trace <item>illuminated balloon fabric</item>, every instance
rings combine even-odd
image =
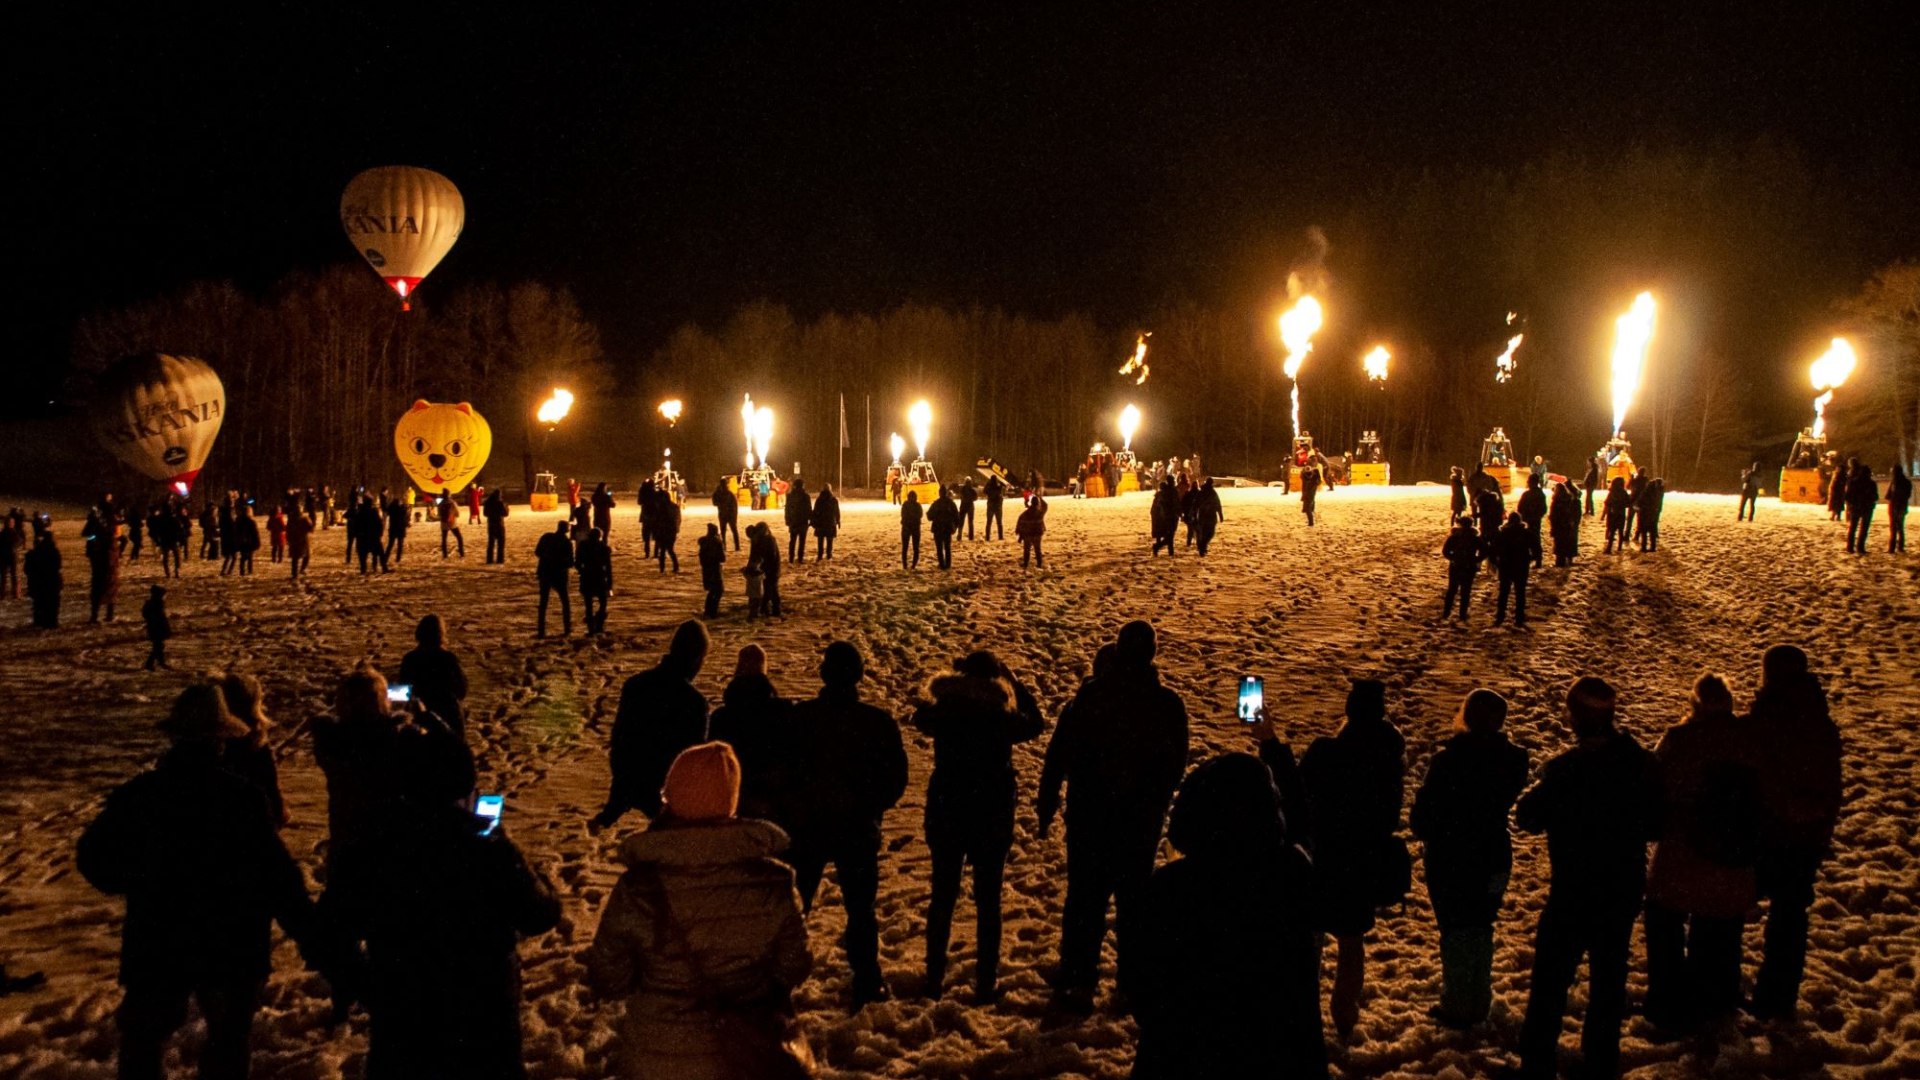
[[[108,369],[98,384],[91,412],[95,434],[106,448],[148,476],[172,482],[184,493],[202,468],[224,420],[227,405],[222,380],[205,362],[189,357],[147,353],[124,358]]]
[[[457,494],[476,478],[490,455],[492,435],[488,422],[467,403],[437,404],[418,399],[396,424],[394,439],[395,450],[401,464],[416,485],[431,496],[443,490]]]
[[[464,227],[464,201],[451,180],[431,170],[405,166],[386,166],[366,170],[350,180],[341,199],[341,222],[349,240],[369,264],[404,300],[448,253]]]

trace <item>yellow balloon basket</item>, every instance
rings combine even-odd
[[[1123,471],[1116,486],[1115,495],[1125,494],[1141,490],[1138,475],[1132,470]]]
[[[933,482],[910,484],[903,485],[901,495],[902,502],[904,502],[908,494],[916,494],[921,507],[925,507],[937,499],[940,489],[940,484]]]
[[[1792,469],[1781,470],[1779,486],[1779,497],[1782,502],[1825,505],[1826,499],[1821,495],[1822,477],[1819,468]]]
[[[1617,478],[1628,481],[1632,480],[1636,472],[1636,467],[1629,456],[1623,454],[1607,468],[1605,480],[1609,488],[1613,480]]]
[[[1084,496],[1090,498],[1104,498],[1110,495],[1104,477],[1099,475],[1088,475],[1083,491]]]
[[[1390,485],[1390,467],[1388,463],[1381,463],[1356,463],[1349,466],[1348,483],[1354,485]]]
[[[559,497],[556,493],[534,493],[529,496],[529,507],[532,512],[550,512],[557,509]]]

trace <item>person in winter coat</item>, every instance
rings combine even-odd
[[[1647,950],[1646,1013],[1660,1029],[1676,1033],[1729,1021],[1740,1004],[1741,939],[1745,915],[1756,899],[1755,862],[1761,815],[1758,772],[1745,724],[1735,718],[1733,697],[1724,680],[1709,673],[1694,684],[1689,715],[1664,735],[1657,748],[1667,812],[1652,861],[1644,919]]]
[[[928,784],[924,825],[932,866],[932,891],[927,918],[925,995],[937,999],[943,992],[954,908],[960,893],[963,867],[971,863],[977,924],[975,986],[976,1004],[996,999],[1001,933],[1001,893],[1005,863],[1013,842],[1017,776],[1012,763],[1012,747],[1039,736],[1046,725],[1036,706],[1022,710],[1010,673],[991,652],[974,652],[956,663],[952,672],[936,676],[924,690],[927,702],[911,718],[914,728],[934,741],[934,768]]]
[[[413,699],[440,718],[454,734],[464,737],[464,702],[469,690],[468,680],[458,656],[445,647],[445,623],[438,614],[429,613],[419,620],[415,633],[416,647],[403,657],[396,681],[411,686]]]
[[[311,535],[314,530],[313,518],[302,510],[290,514],[287,527],[287,550],[291,581],[297,581],[310,565],[311,545]]]
[[[1451,466],[1449,480],[1450,490],[1450,521],[1458,518],[1467,512],[1469,502],[1465,474],[1459,466]]]
[[[600,529],[603,538],[610,542],[613,516],[612,512],[616,503],[606,483],[601,481],[596,487],[590,498],[591,527]]]
[[[717,526],[723,540],[730,532],[733,540],[733,551],[739,552],[741,544],[738,522],[739,506],[737,497],[729,487],[723,478],[717,485],[711,497],[711,501],[716,511]]]
[[[568,579],[575,564],[575,549],[569,535],[571,526],[564,521],[557,524],[554,531],[542,536],[535,547],[536,575],[539,593],[536,637],[546,637],[546,618],[550,597],[557,593],[560,602],[564,635],[571,635],[571,602]]]
[[[170,669],[165,656],[165,644],[172,636],[171,622],[165,605],[166,587],[154,583],[150,588],[149,599],[142,605],[142,616],[146,638],[150,643],[149,655],[143,666],[146,671],[153,671],[156,667]]]
[[[909,768],[898,725],[887,711],[861,701],[858,687],[864,676],[864,661],[852,644],[837,641],[826,648],[818,671],[823,685],[817,697],[794,705],[774,819],[793,839],[788,861],[794,867],[803,907],[809,911],[827,863],[834,864],[847,917],[844,944],[852,971],[852,995],[855,1008],[890,997],[879,968],[877,898],[882,815],[896,804],[905,790]]]
[[[1659,478],[1649,478],[1637,496],[1634,516],[1635,536],[1642,552],[1657,551],[1659,523],[1664,503],[1664,481]]]
[[[1632,477],[1627,480],[1626,488],[1629,498],[1622,533],[1623,542],[1629,535],[1637,540],[1639,536],[1636,520],[1641,503],[1642,495],[1651,479],[1645,466],[1636,469]]]
[[[953,534],[958,529],[959,515],[958,510],[944,485],[925,512],[925,520],[933,535],[937,568],[944,570],[952,569],[952,546]]]
[[[0,522],[0,599],[18,599],[20,586],[20,556],[27,546],[23,522],[23,514],[15,507]],[[156,534],[154,541],[156,548],[161,546],[160,537]],[[164,573],[166,566],[166,560],[163,553],[162,562]]]
[[[325,777],[328,797],[328,834],[325,863],[329,875],[374,850],[393,820],[400,795],[399,765],[394,750],[399,731],[409,723],[407,715],[389,711],[386,677],[365,664],[344,677],[336,690],[333,714],[316,718],[312,725],[314,755]]]
[[[1411,868],[1405,845],[1396,835],[1404,792],[1404,739],[1386,715],[1385,685],[1375,679],[1354,680],[1346,701],[1346,720],[1337,735],[1314,740],[1299,763],[1313,815],[1313,851],[1322,889],[1322,928],[1338,945],[1338,963],[1328,1008],[1337,1034],[1344,1039],[1357,1023],[1365,975],[1364,935],[1374,927],[1377,907],[1403,901]]]
[[[1810,670],[1807,654],[1795,646],[1777,645],[1763,655],[1761,684],[1754,698],[1745,727],[1756,753],[1767,827],[1758,850],[1757,885],[1768,902],[1764,940],[1764,956],[1752,994],[1751,1014],[1763,1018],[1790,1019],[1796,1011],[1804,970],[1811,905],[1821,865],[1829,855],[1843,793],[1842,740],[1831,717],[1825,690]]]
[[[1141,988],[1143,975],[1136,968],[1133,940],[1142,892],[1151,873],[1170,802],[1186,766],[1189,738],[1188,714],[1180,695],[1162,685],[1154,663],[1158,638],[1150,623],[1135,621],[1121,627],[1111,668],[1082,686],[1060,716],[1048,744],[1037,798],[1038,836],[1045,839],[1058,812],[1062,785],[1066,788],[1067,889],[1060,944],[1060,966],[1055,995],[1055,1006],[1070,1013],[1089,1013],[1098,987],[1098,966],[1109,904],[1114,906],[1119,988],[1129,996]]]
[[[673,573],[678,574],[677,538],[682,524],[682,510],[669,494],[663,492],[656,497],[653,523],[654,537],[654,551],[661,573],[666,572],[670,560]]]
[[[1168,840],[1181,857],[1158,868],[1144,887],[1137,933],[1141,988],[1131,1004],[1140,1029],[1132,1075],[1137,1080],[1201,1077],[1327,1077],[1328,1071],[1319,1002],[1319,948],[1313,861],[1290,839],[1273,778],[1259,758],[1234,752],[1202,762],[1181,785],[1168,821]]]
[[[49,525],[36,530],[35,541],[23,560],[23,574],[31,604],[33,625],[45,629],[57,628],[59,620],[60,598],[64,583],[61,568],[61,556]]]
[[[726,549],[723,535],[718,525],[708,524],[706,534],[697,541],[697,555],[702,577],[702,585],[705,595],[703,614],[706,619],[718,618],[720,601],[724,586],[722,567],[726,560]]]
[[[1602,510],[1606,538],[1603,552],[1612,553],[1616,551],[1625,552],[1628,542],[1628,527],[1632,503],[1632,497],[1627,488],[1625,478],[1615,477],[1612,481],[1604,500]]]
[[[605,904],[593,942],[583,957],[590,987],[603,997],[626,996],[626,1011],[617,1028],[614,1066],[623,1080],[748,1080],[811,1074],[806,1045],[797,1028],[791,994],[812,968],[808,937],[792,870],[780,859],[789,838],[773,823],[735,816],[740,778],[738,762],[723,743],[704,743],[682,752],[666,773],[663,815],[648,829],[625,838],[619,851],[626,868]]]
[[[253,513],[252,505],[242,503],[235,521],[235,534],[238,553],[238,571],[241,576],[252,576],[256,553],[261,545],[259,524]]]
[[[267,521],[267,530],[270,552],[270,562],[276,564],[282,562],[285,552],[285,542],[287,527],[287,517],[285,507],[281,505],[275,505]]]
[[[443,489],[436,503],[436,511],[441,532],[443,560],[449,557],[449,537],[457,546],[460,557],[464,559],[464,541],[460,526],[458,505],[448,490]]]
[[[804,562],[806,553],[807,534],[811,524],[812,502],[802,479],[795,477],[785,499],[784,508],[784,518],[789,535],[787,562]]]
[[[475,483],[469,489],[467,493],[468,513],[467,524],[476,524],[481,520],[486,492],[482,485]]]
[[[1306,518],[1309,527],[1313,526],[1315,521],[1315,504],[1318,491],[1323,481],[1322,471],[1318,465],[1310,461],[1301,471],[1301,509]]]
[[[1016,523],[1016,536],[1022,545],[1021,568],[1027,568],[1030,557],[1035,568],[1044,568],[1043,541],[1046,529],[1045,519],[1049,506],[1043,495],[1035,491],[1018,517]]]
[[[115,615],[120,573],[120,550],[112,528],[90,512],[83,529],[85,550],[90,572],[89,577],[90,623],[98,624],[101,620],[101,610],[105,609],[107,621],[112,621]]]
[[[471,813],[476,779],[472,755],[462,742],[410,727],[395,742],[402,802],[390,827],[368,859],[330,877],[320,910],[345,938],[366,943],[365,1001],[370,1018],[366,1075],[371,1080],[436,1077],[518,1080],[527,1076],[522,1060],[519,938],[543,933],[557,926],[561,909],[550,883],[527,863],[502,826]]]
[[[816,549],[816,560],[830,560],[833,556],[833,545],[841,524],[839,501],[830,484],[823,486],[819,495],[815,498],[810,517],[810,524],[815,537]]]
[[[275,752],[269,740],[272,724],[265,711],[263,689],[260,680],[251,674],[229,671],[221,678],[219,686],[223,701],[230,713],[249,729],[246,735],[228,739],[222,752],[221,765],[224,770],[248,782],[266,801],[270,817],[276,829],[283,828],[290,820],[280,785]]]
[[[1506,518],[1505,503],[1499,487],[1496,483],[1489,487],[1478,489],[1475,496],[1475,517],[1483,547],[1483,554],[1490,565],[1495,561],[1497,535]]]
[[[1548,512],[1548,521],[1553,541],[1556,568],[1571,566],[1577,554],[1582,517],[1578,494],[1568,482],[1556,486]]]
[[[356,509],[351,512],[348,524],[349,535],[354,538],[359,548],[361,574],[369,573],[369,564],[377,565],[383,573],[389,570],[382,541],[384,517],[372,496],[364,496]]]
[[[715,710],[709,723],[709,739],[731,745],[741,767],[740,816],[774,821],[781,811],[777,800],[783,775],[784,761],[791,736],[791,702],[780,696],[766,673],[767,654],[758,644],[748,644],[739,651],[734,675],[723,692],[721,707]]]
[[[1741,492],[1737,515],[1738,521],[1752,521],[1757,510],[1757,503],[1764,481],[1764,476],[1759,462],[1755,461],[1741,473]]]
[[[1495,556],[1499,578],[1499,587],[1494,622],[1497,626],[1505,621],[1510,593],[1514,602],[1515,626],[1526,626],[1526,591],[1532,565],[1536,557],[1538,542],[1531,528],[1517,512],[1511,515],[1495,539]]]
[[[904,570],[916,569],[920,551],[920,540],[923,511],[916,492],[907,492],[901,507],[901,561]],[[911,551],[911,562],[909,562],[909,547]]]
[[[643,547],[643,558],[652,558],[659,519],[661,490],[657,488],[653,480],[647,479],[640,484],[636,493],[636,502]]]
[[[995,526],[999,526],[998,539],[1004,539],[1004,523],[1003,504],[1007,489],[1005,484],[997,474],[988,478],[984,487],[986,505],[984,537],[990,540],[995,538]]]
[[[1594,496],[1595,492],[1602,489],[1604,472],[1602,465],[1602,456],[1598,454],[1588,460],[1588,467],[1582,485],[1585,494],[1584,503],[1584,516],[1590,517],[1595,515]]]
[[[1854,466],[1845,490],[1846,515],[1848,526],[1848,552],[1861,555],[1867,554],[1868,535],[1873,515],[1880,498],[1879,488],[1868,465],[1861,463]]]
[[[1548,513],[1548,502],[1544,487],[1544,478],[1537,473],[1529,477],[1527,489],[1517,501],[1516,509],[1526,524],[1531,545],[1531,565],[1536,568],[1541,566],[1543,559],[1542,526]]]
[[[1464,622],[1467,618],[1475,580],[1485,555],[1485,546],[1471,519],[1464,517],[1456,518],[1456,524],[1442,548],[1442,555],[1448,563],[1448,582],[1443,605],[1443,618],[1451,618],[1457,596],[1459,607],[1459,618]]]
[[[1888,553],[1905,553],[1905,520],[1912,497],[1912,481],[1901,464],[1896,463],[1892,469],[1886,492],[1889,539]]]
[[[1836,467],[1828,481],[1827,492],[1827,504],[1831,521],[1840,522],[1847,508],[1847,494],[1851,481],[1859,466],[1858,458],[1849,457],[1843,465]]]
[[[1584,955],[1589,969],[1589,991],[1581,1047],[1587,1074],[1604,1077],[1618,1074],[1620,1028],[1625,1015],[1629,945],[1645,888],[1648,844],[1658,838],[1663,816],[1663,792],[1657,760],[1630,735],[1615,728],[1616,696],[1613,688],[1599,678],[1578,679],[1567,696],[1569,726],[1577,745],[1550,760],[1516,806],[1515,823],[1524,832],[1546,834],[1551,869],[1548,899],[1536,929],[1530,993],[1520,1038],[1520,1076],[1547,1078],[1557,1076],[1556,1053],[1567,996]]]
[[[598,829],[613,825],[628,809],[637,809],[651,818],[660,814],[662,780],[677,754],[688,747],[706,740],[709,706],[704,696],[691,684],[703,666],[710,646],[706,628],[696,620],[687,620],[676,629],[666,653],[654,667],[631,677],[624,682],[610,742],[611,789],[603,809],[591,823]]]
[[[206,1024],[199,1075],[230,1080],[249,1075],[251,1022],[272,965],[271,923],[278,922],[311,961],[320,954],[312,907],[302,873],[280,840],[265,801],[252,785],[220,769],[225,740],[247,736],[247,727],[226,710],[217,686],[197,682],[181,692],[161,726],[173,744],[157,766],[116,789],[79,841],[76,863],[86,881],[107,894],[127,896],[119,979],[126,992],[118,1010],[120,1077],[160,1078],[166,1040],[186,1021],[189,997],[196,1002]]]
[[[411,523],[411,511],[409,505],[399,497],[387,502],[384,510],[386,521],[386,537],[384,551],[387,562],[391,565],[396,565],[403,559],[407,532]],[[410,497],[413,490],[410,486],[405,490]]]
[[[497,488],[488,493],[483,508],[487,531],[486,563],[505,563],[506,549],[506,522],[510,512],[502,491]]]
[[[760,522],[750,527],[749,566],[757,565],[761,572],[761,588],[763,592],[762,613],[769,616],[780,616],[782,612],[782,599],[780,589],[782,572],[781,555],[778,544],[768,523]]]
[[[1207,477],[1195,491],[1194,538],[1199,554],[1205,557],[1218,527],[1224,519],[1224,512],[1219,495],[1214,487],[1212,477]]]
[[[1152,539],[1151,556],[1156,556],[1163,547],[1172,555],[1175,550],[1175,539],[1179,517],[1178,500],[1172,480],[1163,480],[1155,491],[1150,508],[1150,520]]]
[[[1502,730],[1508,710],[1507,700],[1489,689],[1475,689],[1464,700],[1453,721],[1453,733],[1433,757],[1412,805],[1409,822],[1414,835],[1424,843],[1424,864],[1429,896],[1439,928],[1442,973],[1440,1002],[1429,1014],[1447,1027],[1468,1028],[1487,1020],[1492,1000],[1491,969],[1494,953],[1494,929],[1511,874],[1513,852],[1507,818],[1528,777],[1527,751],[1509,741]]]
[[[978,494],[970,475],[963,480],[959,493],[959,508],[965,539],[971,542],[975,537],[974,533],[975,523],[975,506]]]

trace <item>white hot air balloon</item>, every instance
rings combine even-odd
[[[465,206],[457,187],[443,175],[426,169],[406,166],[381,166],[361,172],[347,184],[340,205],[341,224],[349,239],[372,268],[402,297],[404,310],[407,299],[454,245],[464,226]]]
[[[185,495],[205,462],[225,417],[226,401],[223,384],[211,367],[196,358],[149,353],[128,357],[114,364],[100,379],[91,408],[92,427],[103,445],[123,460],[150,477],[170,482],[178,494]]]

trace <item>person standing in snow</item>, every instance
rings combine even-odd
[[[1163,546],[1173,556],[1175,549],[1174,543],[1179,515],[1178,500],[1172,480],[1160,482],[1155,492],[1149,509],[1152,544],[1151,556],[1156,556]]]
[[[920,551],[921,526],[923,515],[917,492],[907,492],[901,507],[901,559],[903,570],[916,569]],[[909,562],[909,547],[911,551],[911,562]]]
[[[386,518],[386,535],[384,553],[388,564],[397,564],[403,559],[407,532],[411,522],[411,511],[407,503],[398,497],[387,503],[383,511]],[[413,489],[410,485],[406,489],[407,496],[411,496]]]
[[[606,483],[599,482],[590,498],[591,527],[599,529],[603,538],[610,544],[613,512],[616,503]]]
[[[841,524],[839,500],[829,483],[823,486],[813,505],[810,520],[816,543],[816,561],[832,560],[834,543]]]
[[[1021,567],[1026,569],[1030,556],[1035,568],[1044,568],[1043,542],[1045,531],[1045,520],[1048,504],[1043,495],[1036,491],[1016,520],[1016,536],[1022,545]]]
[[[506,562],[506,521],[510,512],[501,489],[497,488],[488,493],[483,509],[487,530],[486,562],[490,564]]]
[[[569,589],[569,576],[575,564],[575,551],[568,522],[561,521],[553,532],[543,535],[535,547],[536,577],[539,593],[536,637],[546,637],[546,616],[551,596],[557,592],[560,602],[564,635],[571,635],[571,601]]]
[[[1578,493],[1569,482],[1562,482],[1555,487],[1548,513],[1548,524],[1552,536],[1556,568],[1571,567],[1577,553],[1582,518]]]
[[[302,510],[296,508],[289,516],[287,524],[287,559],[290,569],[290,579],[297,583],[310,564],[311,548],[311,534],[315,527],[312,517]]]
[[[761,573],[761,588],[763,593],[762,614],[769,616],[782,616],[782,598],[780,588],[782,572],[781,555],[778,542],[773,535],[770,524],[758,521],[749,530],[749,567],[757,565]]]
[[[397,681],[413,687],[413,699],[444,722],[454,734],[464,739],[465,729],[464,702],[469,690],[468,680],[458,656],[445,647],[446,629],[443,619],[438,614],[430,613],[420,618],[415,631],[416,647],[402,658]]]
[[[611,786],[604,808],[591,822],[596,829],[613,825],[630,809],[637,809],[652,819],[661,812],[661,782],[680,751],[706,740],[709,706],[704,696],[691,684],[703,667],[710,646],[707,631],[698,620],[687,620],[676,629],[665,655],[653,668],[630,677],[623,685],[610,743]]]
[[[1322,472],[1318,465],[1310,461],[1301,471],[1301,509],[1306,518],[1309,527],[1313,526],[1315,521],[1315,503],[1318,491],[1322,483]]]
[[[1540,567],[1543,560],[1542,525],[1548,513],[1548,503],[1544,487],[1544,478],[1536,472],[1529,477],[1527,490],[1517,499],[1516,509],[1526,524],[1531,545],[1531,565],[1536,568]]]
[[[1516,511],[1495,538],[1495,558],[1499,584],[1494,624],[1505,622],[1510,594],[1514,602],[1515,626],[1526,627],[1526,593],[1537,542],[1530,527]]]
[[[1584,509],[1584,516],[1590,517],[1595,515],[1594,494],[1603,487],[1602,456],[1597,454],[1588,460],[1588,467],[1583,482],[1585,494]]]
[[[45,629],[58,628],[61,593],[64,586],[61,556],[54,539],[50,522],[36,525],[34,542],[23,560],[23,574],[31,604],[33,625]]]
[[[597,529],[591,529],[583,540],[575,546],[575,566],[579,588],[582,596],[583,621],[587,635],[604,634],[608,603],[613,585],[612,550]]]
[[[655,496],[651,521],[654,543],[654,555],[658,562],[660,572],[665,573],[670,560],[673,573],[679,574],[677,541],[682,522],[682,510],[669,493],[661,492]]]
[[[1896,463],[1892,468],[1886,491],[1889,537],[1889,553],[1905,553],[1905,520],[1912,497],[1912,481],[1901,464]]]
[[[1741,492],[1737,515],[1738,521],[1752,521],[1757,510],[1757,502],[1764,480],[1759,461],[1754,461],[1741,475]]]
[[[933,536],[938,569],[950,570],[952,565],[952,538],[958,524],[958,511],[947,490],[943,485],[924,516]]]
[[[1628,529],[1632,500],[1624,478],[1615,477],[1612,481],[1604,500],[1602,510],[1606,537],[1604,553],[1625,552],[1628,542]]]
[[[1485,555],[1484,544],[1470,519],[1463,516],[1456,519],[1456,524],[1440,552],[1448,564],[1448,580],[1443,607],[1443,619],[1451,617],[1457,596],[1459,605],[1459,618],[1464,622],[1467,616],[1476,577]]]
[[[107,621],[112,621],[115,615],[120,573],[120,550],[111,525],[102,522],[96,514],[90,512],[83,529],[86,556],[89,566],[90,623],[100,623],[103,606]]]
[[[984,538],[990,540],[995,538],[995,526],[999,526],[998,539],[1004,539],[1004,523],[1003,504],[1006,493],[1006,485],[998,475],[991,475],[986,482],[984,491],[986,503]]]
[[[726,560],[726,549],[723,535],[718,525],[709,523],[705,536],[697,540],[697,552],[705,598],[703,613],[706,619],[718,618],[720,601],[724,587],[722,567]]]
[[[737,497],[722,477],[711,496],[711,501],[716,511],[717,526],[723,540],[730,532],[733,540],[733,550],[737,553],[741,548],[740,530],[738,525],[739,505]]]
[[[1880,498],[1879,488],[1868,465],[1863,462],[1853,466],[1851,475],[1845,485],[1844,500],[1848,530],[1848,552],[1860,555],[1867,554],[1868,535],[1873,515]]]
[[[811,522],[812,503],[802,478],[795,477],[785,499],[784,518],[789,534],[787,557],[788,563],[805,562],[807,535]]]
[[[959,491],[959,508],[965,539],[971,542],[974,538],[975,518],[975,505],[977,498],[977,491],[970,475],[964,479]]]
[[[153,671],[156,667],[170,669],[165,656],[165,642],[172,637],[171,621],[165,606],[166,587],[155,583],[150,588],[150,598],[142,605],[142,615],[146,639],[150,642],[149,655],[143,666],[146,671]]]

